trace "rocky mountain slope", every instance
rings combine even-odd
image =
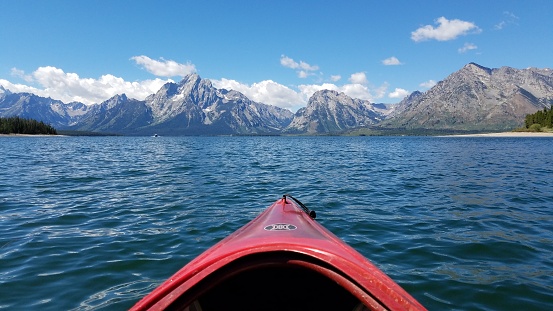
[[[157,130],[161,133],[166,132],[177,134],[276,134],[281,132],[283,128],[291,122],[293,115],[290,111],[277,107],[255,102],[238,92],[214,88],[209,80],[202,79],[196,74],[187,75],[180,83],[167,83],[155,94],[151,95],[145,99],[145,103],[152,113],[153,121],[150,127]]]
[[[532,68],[524,69],[516,69],[508,67],[492,69],[472,63],[466,65],[460,70],[452,74],[425,93],[415,92],[398,104],[394,112],[381,125],[386,127],[415,129],[417,128],[436,129],[476,130],[510,130],[522,125],[526,114],[530,114],[546,107],[550,107],[553,102],[553,70]]]
[[[38,120],[49,124],[56,128],[64,127],[77,122],[90,108],[82,103],[74,102],[66,104],[60,101],[42,97],[29,93],[13,93],[0,86],[0,117],[5,117],[16,116]]]
[[[390,113],[391,109],[384,105],[373,104],[366,100],[354,99],[345,94],[329,90],[323,90],[317,92],[310,98],[306,107],[301,109],[296,113],[292,122],[284,131],[286,133],[305,133],[309,134],[326,133],[336,133],[355,128],[367,126],[375,124],[383,120]]]
[[[152,123],[153,119],[151,111],[144,102],[129,98],[124,94],[117,95],[98,105],[91,106],[90,110],[74,125],[69,128],[73,130],[96,132],[105,132],[125,134],[131,134],[138,132],[145,127]]]

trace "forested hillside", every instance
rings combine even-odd
[[[10,117],[6,118],[0,118],[0,134],[40,134],[57,135],[56,129],[51,126],[44,123],[44,122],[31,119],[27,119],[18,117]]]

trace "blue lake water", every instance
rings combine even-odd
[[[430,310],[553,310],[553,138],[429,137],[16,137],[0,137],[0,310],[125,310],[201,252],[245,224],[285,193],[293,195],[318,213],[317,220],[372,261]]]

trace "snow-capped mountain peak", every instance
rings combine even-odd
[[[11,92],[3,87],[4,86],[0,85],[0,96],[4,95],[8,95],[12,93]]]

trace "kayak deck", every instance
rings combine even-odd
[[[249,223],[215,245],[196,258],[136,304],[131,310],[200,310],[204,311],[237,309],[246,310],[426,310],[420,304],[392,280],[364,257],[314,220],[303,204],[289,196],[284,196]]]

